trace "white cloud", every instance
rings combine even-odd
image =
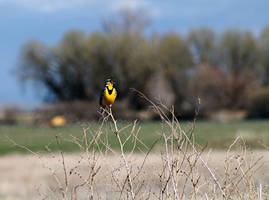
[[[95,11],[101,10],[105,13],[106,12],[116,12],[123,8],[128,8],[134,10],[140,9],[144,9],[153,17],[159,16],[161,12],[159,8],[154,5],[152,0],[96,0],[0,0],[0,4],[15,6],[23,9],[27,9],[31,11],[42,13],[53,13],[66,10],[72,10],[77,8],[86,10],[83,8],[95,9]]]
[[[93,2],[93,0],[0,0],[0,5],[3,4],[13,5],[16,6],[32,10],[39,12],[43,12],[48,13],[66,9],[70,9],[74,7],[88,4]]]
[[[161,13],[160,9],[156,7],[153,5],[153,1],[145,0],[120,0],[110,1],[108,0],[108,1],[110,5],[109,9],[112,11],[116,11],[121,9],[124,8],[133,9],[131,10],[143,9],[147,10],[151,16],[156,17],[154,16],[159,16]]]
[[[141,0],[115,0],[117,1],[113,1],[115,2],[110,4],[112,5],[110,6],[112,10],[118,10],[123,8],[136,9],[147,6],[148,4],[148,2],[144,0],[145,1]]]

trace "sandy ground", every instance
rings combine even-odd
[[[34,155],[9,155],[0,157],[0,199],[12,200],[63,199],[58,195],[60,184],[64,187],[65,183],[61,157],[59,153],[55,155],[44,155],[41,157]],[[116,187],[112,187],[113,178],[111,174],[120,182],[124,180],[124,175],[125,171],[121,170],[123,165],[120,155],[97,155],[97,163],[95,169],[100,168],[95,178],[95,185],[102,199],[113,199],[113,195],[116,195]],[[87,155],[77,153],[75,154],[69,154],[65,155],[65,160],[69,189],[75,185],[83,182],[87,177],[92,168],[88,166],[93,160],[88,163]],[[159,176],[162,165],[162,160],[160,155],[155,154],[151,154],[146,161],[141,177],[146,180],[145,187],[151,187],[155,189],[159,187]],[[265,189],[269,184],[269,151],[256,151],[251,153],[249,158],[250,162],[261,156],[263,157],[254,176],[257,183],[261,183]],[[204,159],[207,160],[210,167],[220,179],[224,172],[223,166],[226,154],[225,152],[212,152],[203,154]],[[132,170],[138,169],[144,158],[142,155],[133,155],[128,158],[131,163]],[[201,167],[201,171],[205,177],[210,176],[205,168]],[[86,196],[86,193],[82,188],[79,192],[81,197]],[[70,171],[72,171],[70,176]],[[59,179],[57,183],[57,178]]]

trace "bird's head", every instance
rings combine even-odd
[[[115,85],[114,81],[112,81],[109,77],[106,82],[106,88],[107,86],[108,90],[112,90],[114,87],[114,83]]]

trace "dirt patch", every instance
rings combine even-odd
[[[65,182],[61,156],[57,154],[55,155],[45,155],[41,157],[33,155],[8,155],[0,158],[0,199],[17,200],[24,200],[22,199],[32,200],[41,199],[47,195],[50,199],[57,199],[58,197],[61,184],[64,188]],[[113,199],[114,195],[116,197],[119,191],[111,186],[115,177],[122,181],[126,178],[124,170],[124,165],[120,155],[99,155],[96,157],[97,161],[96,167],[101,167],[95,178],[94,186],[97,188],[98,195],[105,199]],[[68,183],[70,188],[75,185],[81,183],[87,177],[91,169],[89,164],[91,161],[86,159],[88,155],[78,154],[69,154],[65,155],[65,162],[67,167],[68,177]],[[153,191],[158,191],[159,183],[159,176],[162,165],[162,159],[159,154],[151,154],[146,161],[142,175],[143,179],[146,180],[145,187],[151,187]],[[269,151],[255,151],[250,153],[250,160],[261,156],[263,157],[254,175],[257,184],[262,184],[264,188],[268,187],[269,179]],[[224,165],[226,156],[226,152],[204,152],[203,159],[208,160],[208,164],[216,174],[219,179],[224,175]],[[138,169],[144,159],[143,155],[136,154],[127,158],[131,163],[132,170]],[[201,171],[205,177],[210,175],[206,169],[201,166]],[[79,195],[82,197],[86,195],[86,191],[82,188]],[[236,155],[236,152],[231,153]],[[72,171],[71,176],[69,171]]]

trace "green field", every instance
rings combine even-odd
[[[90,124],[75,125],[58,128],[52,128],[44,126],[28,126],[24,125],[8,126],[0,126],[0,153],[1,155],[13,152],[26,152],[26,150],[13,144],[10,139],[16,142],[17,144],[22,145],[34,151],[42,152],[46,152],[46,145],[53,151],[59,150],[59,146],[56,142],[55,136],[58,135],[60,139],[60,146],[62,150],[70,152],[79,150],[78,146],[72,141],[72,136],[79,138],[82,138],[83,134],[83,128],[89,128],[87,134],[89,138],[94,135],[100,124],[96,123],[88,123]],[[246,143],[247,147],[252,148],[257,148],[261,149],[265,146],[269,146],[269,121],[238,121],[221,123],[223,122],[200,122],[196,123],[195,136],[197,142],[203,146],[207,145],[207,148],[224,149],[228,147],[237,136],[242,136]],[[170,130],[161,122],[138,122],[136,128],[140,127],[139,137],[143,143],[149,146],[157,139],[161,136],[162,132],[166,132]],[[111,147],[114,149],[119,149],[119,145],[117,140],[111,129],[111,123],[107,122],[103,128],[103,136]],[[182,122],[180,126],[188,133],[192,126],[192,122]],[[131,125],[121,133],[123,139],[127,137],[131,130]],[[126,146],[126,150],[132,149],[132,139]],[[119,123],[119,127],[123,127],[129,124],[126,122]],[[160,140],[156,146],[162,146],[162,141]],[[138,144],[137,147],[143,148],[143,144]],[[103,149],[101,144],[101,149]]]

